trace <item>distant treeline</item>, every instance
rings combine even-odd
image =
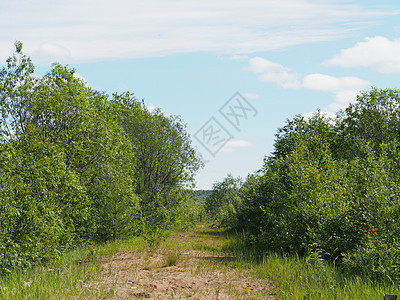
[[[211,192],[211,190],[193,190],[192,193],[194,195],[196,202],[200,204],[204,204],[206,199],[209,195]]]

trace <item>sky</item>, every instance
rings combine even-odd
[[[276,130],[297,115],[309,116],[318,109],[330,116],[356,100],[358,93],[372,88],[400,88],[400,4],[397,0],[383,1],[329,0],[152,0],[145,1],[129,0],[36,0],[0,0],[0,66],[13,53],[15,40],[22,41],[25,54],[31,56],[39,75],[49,71],[54,61],[74,68],[95,89],[109,93],[130,91],[150,109],[159,108],[167,115],[177,115],[181,117],[204,164],[196,177],[197,189],[209,189],[228,174],[242,178],[262,168],[264,158],[272,153]]]

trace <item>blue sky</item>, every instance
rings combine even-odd
[[[380,88],[399,88],[400,76],[400,5],[399,1],[259,0],[221,0],[217,1],[171,0],[128,1],[124,0],[103,1],[79,0],[62,1],[46,0],[38,1],[0,0],[0,62],[4,61],[12,53],[16,39],[22,41],[26,53],[32,57],[39,74],[49,70],[51,62],[59,62],[76,68],[80,75],[93,87],[109,93],[131,91],[149,107],[160,107],[165,114],[180,115],[187,125],[187,130],[193,137],[193,143],[203,157],[206,166],[197,175],[197,188],[207,189],[230,173],[243,178],[262,167],[264,158],[273,150],[274,134],[288,120],[299,114],[307,115],[319,109],[330,116],[355,100],[356,94],[373,86]],[[230,121],[239,122],[234,126]]]

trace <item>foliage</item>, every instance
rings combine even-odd
[[[180,210],[181,205],[186,203],[183,190],[191,186],[195,173],[201,165],[199,158],[191,145],[190,137],[185,131],[185,126],[179,118],[174,116],[167,117],[159,110],[151,112],[142,104],[138,103],[129,92],[121,95],[115,94],[113,100],[118,108],[122,126],[128,138],[135,147],[135,167],[136,193],[140,198],[142,232],[150,244],[156,244],[166,237],[166,230],[172,227],[178,221],[177,212],[185,213]]]
[[[242,199],[241,201],[240,191],[242,180],[239,178],[235,178],[230,174],[228,174],[223,181],[213,184],[213,188],[211,192],[207,197],[205,201],[205,208],[208,215],[210,219],[214,219],[218,221],[221,226],[236,226],[236,219],[237,211],[241,205]]]
[[[344,111],[340,113],[337,122],[336,131],[340,139],[340,144],[338,144],[338,150],[342,158],[351,159],[362,154],[358,150],[360,143],[369,142],[374,152],[379,154],[381,150],[381,145],[395,140],[398,141],[400,136],[400,112],[399,108],[400,102],[400,90],[390,89],[379,90],[375,88],[368,92],[362,92],[357,98],[357,102],[348,106]]]
[[[64,250],[94,241],[101,242],[141,234],[149,238],[150,243],[158,242],[165,234],[166,230],[179,223],[188,227],[194,214],[182,211],[192,207],[184,190],[192,182],[195,171],[200,167],[199,159],[192,147],[183,122],[177,117],[166,117],[159,110],[151,113],[129,93],[109,95],[91,88],[77,76],[75,70],[59,64],[53,64],[51,70],[42,76],[35,75],[32,60],[22,53],[22,44],[17,41],[15,54],[7,60],[7,65],[0,70],[0,174],[0,273],[10,272],[14,269],[28,267],[39,262],[59,257]]]
[[[237,229],[246,231],[246,242],[271,251],[295,253],[313,258],[325,259],[335,264],[358,273],[364,273],[376,279],[389,279],[395,282],[400,282],[398,239],[400,225],[399,154],[400,144],[398,128],[400,95],[398,90],[373,90],[361,94],[355,103],[339,114],[336,120],[327,119],[319,113],[307,120],[299,116],[278,130],[274,153],[265,160],[265,164],[261,173],[248,178],[242,189],[242,204],[239,210]]]
[[[244,241],[248,238],[241,234],[229,237],[229,243],[226,249],[230,253],[234,253],[237,258],[236,263],[240,264],[241,268],[250,267],[253,274],[258,278],[266,278],[274,283],[274,294],[280,299],[379,299],[384,297],[385,293],[393,293],[398,294],[399,286],[390,282],[384,282],[376,280],[370,280],[369,278],[359,274],[352,274],[346,270],[338,268],[320,258],[316,253],[310,256],[302,257],[296,254],[293,255],[277,253],[263,253],[256,247],[249,247]]]
[[[83,188],[75,174],[69,171],[63,160],[63,153],[58,151],[56,147],[46,144],[33,144],[26,141],[15,146],[2,145],[1,161],[2,175],[0,184],[1,188],[2,203],[0,213],[2,231],[1,236],[1,259],[0,267],[2,272],[9,272],[16,267],[26,267],[41,261],[59,257],[60,252],[70,246],[73,241],[77,242],[86,236],[91,224],[88,212],[89,199],[82,192]],[[76,225],[85,223],[85,227],[81,228]],[[29,153],[24,148],[29,146]]]

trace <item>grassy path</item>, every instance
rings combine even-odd
[[[137,298],[160,299],[274,299],[270,283],[266,280],[254,278],[249,271],[243,268],[241,264],[237,262],[235,257],[224,251],[226,240],[224,234],[217,230],[212,230],[205,226],[199,226],[188,232],[174,234],[158,248],[147,248],[120,252],[110,257],[106,256],[101,259],[101,275],[98,280],[86,283],[86,288],[93,289],[99,287],[103,290],[112,291],[111,299],[132,299]]]
[[[136,239],[125,241],[118,241],[100,247],[72,252],[67,255],[64,260],[52,265],[25,272],[17,273],[5,278],[0,278],[0,299],[275,299],[274,290],[269,280],[259,278],[253,273],[249,264],[243,264],[226,249],[227,239],[224,233],[216,229],[212,229],[204,225],[199,225],[187,232],[175,232],[157,248],[147,247],[142,240]]]
[[[339,270],[316,258],[302,258],[270,254],[260,257],[250,249],[241,244],[240,240],[228,239],[222,231],[203,225],[199,225],[187,232],[175,232],[157,248],[148,247],[142,240],[138,238],[110,243],[102,246],[76,250],[67,254],[61,261],[24,272],[16,272],[9,276],[0,278],[0,299],[120,299],[308,299],[383,299],[385,292],[400,294],[400,287],[387,283],[373,282],[364,277],[343,274]],[[231,253],[234,248],[237,257]]]

